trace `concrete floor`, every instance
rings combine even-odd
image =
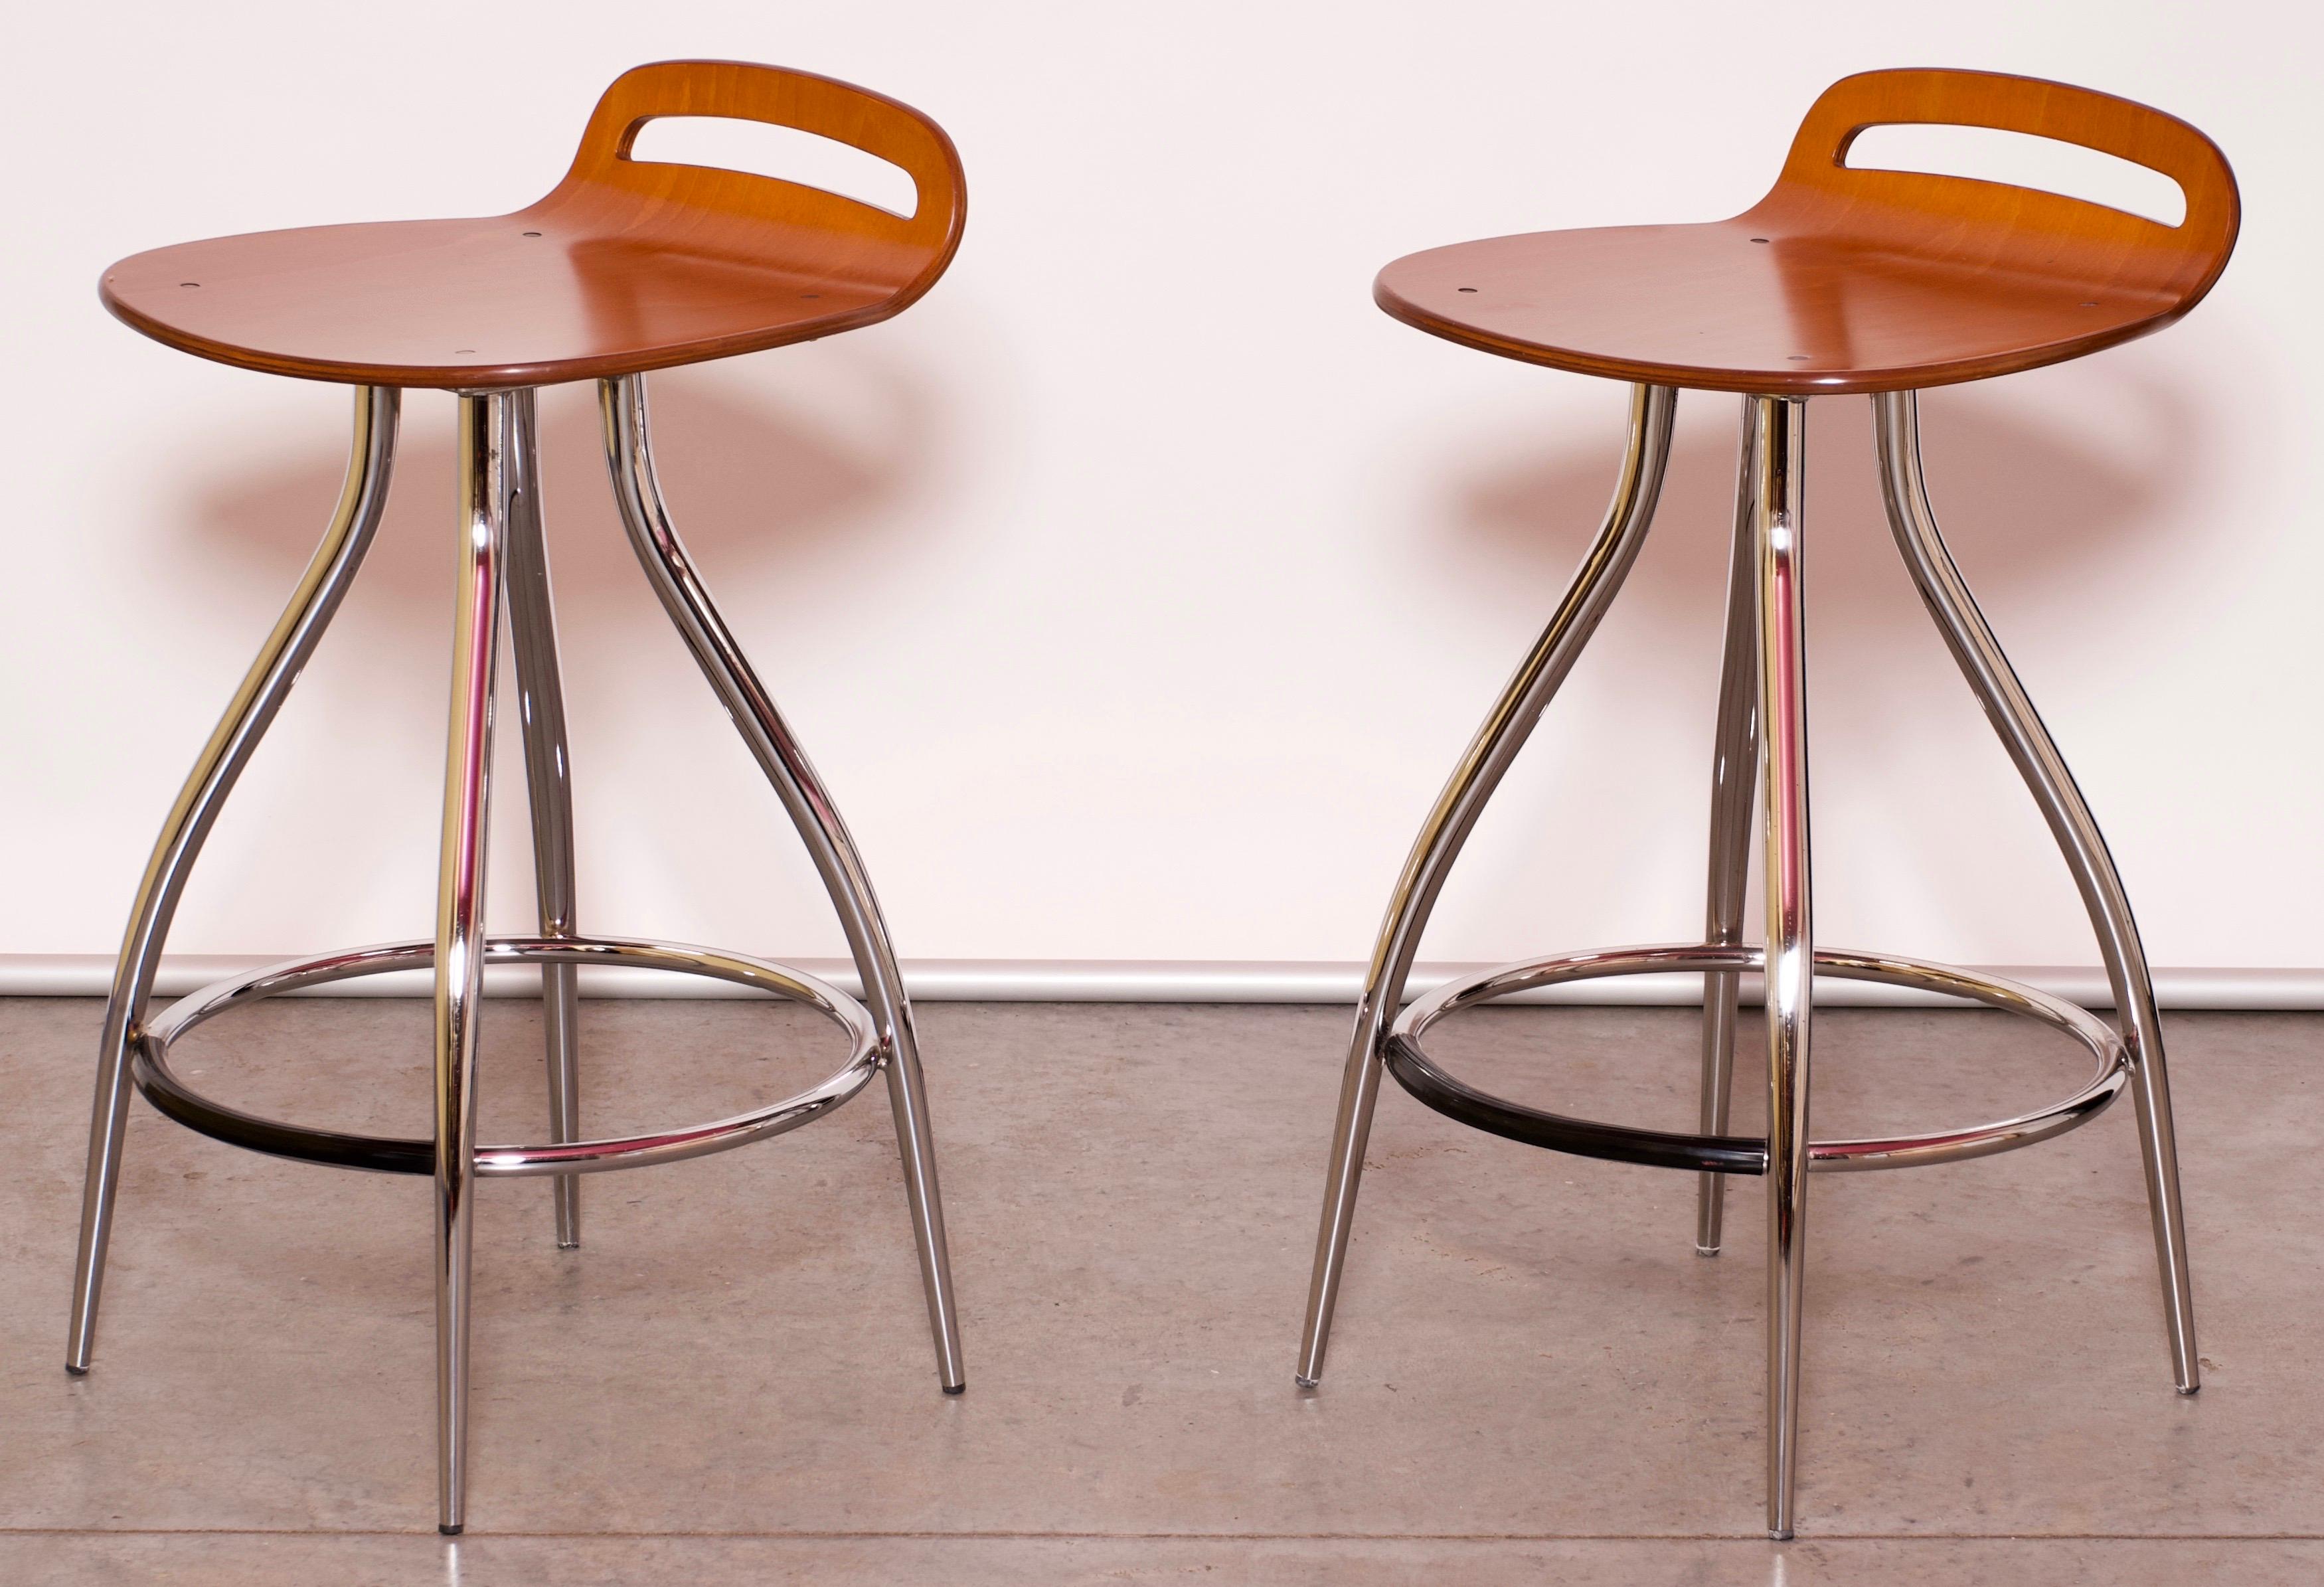
[[[543,1185],[490,1185],[480,1200],[471,1536],[454,1545],[435,1537],[427,1186],[260,1159],[137,1112],[95,1374],[69,1381],[60,1365],[97,1007],[32,1000],[3,1004],[0,1213],[0,1582],[235,1583],[1078,1582],[1212,1579],[1265,1583],[1600,1581],[1696,1584],[2314,1582],[2324,1579],[2322,1158],[2314,1150],[2324,1017],[2186,1015],[2170,1021],[2208,1382],[2198,1399],[2172,1395],[2128,1110],[2043,1149],[1949,1168],[1818,1180],[1812,1215],[1800,1542],[1762,1539],[1760,1182],[1737,1181],[1729,1255],[1697,1259],[1685,1176],[1553,1157],[1465,1131],[1392,1092],[1383,1103],[1329,1377],[1313,1396],[1290,1379],[1346,1013],[1335,1009],[927,1005],[921,1012],[971,1368],[964,1398],[937,1393],[881,1091],[781,1142],[586,1185],[586,1250],[557,1251]],[[1832,1010],[1816,1027],[1821,1133],[1968,1123],[2050,1099],[2081,1078],[2066,1042],[1994,1014]],[[310,1121],[424,1135],[428,1006],[404,1000],[301,1000],[244,1010],[187,1039],[180,1063],[217,1095]],[[764,1003],[594,1001],[584,1006],[588,1121],[604,1130],[717,1115],[830,1068],[830,1037]],[[1434,1050],[1481,1085],[1582,1112],[1683,1128],[1692,1110],[1693,1020],[1681,1010],[1518,1010],[1467,1015]],[[536,1004],[507,1001],[488,1010],[484,1137],[531,1137],[542,1107]]]

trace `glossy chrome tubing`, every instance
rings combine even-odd
[[[1633,386],[1626,450],[1604,524],[1546,628],[1506,687],[1425,820],[1395,887],[1359,1002],[1336,1119],[1296,1380],[1313,1389],[1322,1373],[1382,1069],[1380,1042],[1400,1002],[1423,931],[1443,882],[1481,810],[1597,625],[1634,562],[1650,523],[1667,461],[1675,395],[1670,387]]]
[[[435,1265],[438,1333],[439,1532],[458,1536],[465,1524],[478,1021],[481,1015],[485,867],[494,691],[505,535],[515,478],[514,400],[505,392],[457,397],[459,562],[435,938]]]
[[[509,394],[512,412],[506,598],[529,793],[540,937],[570,937],[577,933],[570,763],[553,602],[540,496],[535,392],[524,389]],[[579,1140],[576,970],[568,963],[547,963],[541,968],[550,1134],[553,1143]],[[573,1249],[580,1244],[579,1180],[573,1173],[557,1176],[553,1188],[556,1236],[559,1248]]]
[[[2079,1041],[2095,1060],[2094,1075],[2085,1085],[2060,1102],[1991,1123],[1898,1135],[1814,1141],[1809,1149],[1812,1172],[1859,1171],[1932,1165],[1997,1154],[2065,1133],[2103,1112],[2129,1083],[2128,1052],[2116,1029],[2085,1009],[2038,989],[1951,965],[1892,954],[1835,948],[1814,951],[1815,973],[1939,992],[2036,1020]],[[1533,989],[1602,977],[1690,972],[1738,974],[1764,970],[1763,950],[1741,945],[1673,944],[1599,949],[1505,965],[1440,987],[1410,1003],[1391,1026],[1387,1045],[1416,1053],[1422,1038],[1436,1022],[1469,1008]],[[1757,1153],[1744,1172],[1766,1172],[1766,1141],[1744,1140]],[[1558,1120],[1612,1131],[1591,1121]]]
[[[355,575],[379,524],[392,465],[401,396],[395,388],[361,387],[355,389],[350,462],[337,505],[317,549],[285,608],[207,743],[166,818],[143,874],[120,951],[102,1033],[66,1357],[68,1371],[79,1375],[89,1369],[130,1095],[130,1063],[161,955],[184,884],[222,805],[309,660]]]
[[[670,520],[654,473],[644,378],[629,375],[600,382],[601,408],[614,494],[634,549],[659,599],[782,801],[807,849],[834,904],[881,1033],[889,1088],[942,1386],[946,1394],[963,1391],[964,1371],[924,1081],[909,1003],[869,877],[842,819],[797,740],[708,595]]]
[[[2144,950],[2119,873],[2078,786],[1943,543],[1927,493],[1919,445],[1916,393],[1900,391],[1874,396],[1876,439],[1886,511],[1898,548],[1932,617],[2046,819],[2080,890],[2106,964],[2123,1040],[2129,1051],[2142,1154],[2163,1292],[2173,1372],[2179,1393],[2195,1394],[2200,1380],[2173,1124],[2159,1018]]]
[[[1710,825],[1705,942],[1729,946],[1742,941],[1758,755],[1756,527],[1757,419],[1754,401],[1743,401],[1723,660],[1717,715]],[[1728,1130],[1740,977],[1735,972],[1716,972],[1704,975],[1700,1133],[1722,1136]],[[1726,1176],[1707,1170],[1699,1176],[1696,1249],[1700,1255],[1717,1256],[1721,1245]]]
[[[563,937],[552,938],[486,938],[483,955],[486,966],[529,963],[656,969],[707,976],[780,996],[811,1009],[839,1027],[850,1039],[848,1062],[825,1081],[777,1103],[708,1123],[669,1128],[632,1136],[532,1146],[477,1146],[473,1170],[477,1178],[558,1176],[650,1166],[705,1156],[786,1132],[853,1098],[883,1066],[879,1034],[868,1010],[844,992],[801,971],[723,950],[628,938]],[[195,1027],[235,1008],[301,989],[366,975],[423,968],[434,963],[434,944],[416,941],[350,949],[315,959],[278,963],[203,988],[155,1016],[144,1035],[135,1074],[156,1107],[193,1129],[245,1148],[307,1160],[386,1172],[433,1175],[436,1156],[430,1140],[364,1136],[281,1124],[214,1103],[186,1084],[169,1067],[168,1047]]]
[[[1766,1009],[1769,1059],[1768,1151],[1767,1527],[1771,1538],[1788,1539],[1794,1532],[1806,1195],[1810,1160],[1810,1036],[1813,965],[1802,549],[1806,402],[1798,399],[1752,398],[1757,429],[1754,516],[1757,523],[1761,701],[1766,716],[1765,783]]]

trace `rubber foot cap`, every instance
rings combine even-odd
[[[74,1378],[83,1378],[88,1375],[89,1369],[86,1367],[77,1367],[67,1363],[64,1369],[68,1375]]]
[[[964,1393],[966,1386],[964,1382],[960,1384],[944,1388],[943,1392],[947,1396],[956,1397]]]
[[[440,1535],[447,1536],[458,1536],[464,1534],[464,1525],[439,1525],[438,1530]]]
[[[1319,1379],[1295,1374],[1295,1383],[1298,1389],[1313,1390],[1318,1387]]]

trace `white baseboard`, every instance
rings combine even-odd
[[[925,1001],[1349,1004],[1357,997],[1364,967],[1352,962],[907,960],[903,973],[911,996]],[[2163,968],[2153,973],[2158,999],[2166,1010],[2324,1010],[2324,968]],[[0,996],[103,997],[110,986],[111,958],[94,955],[0,955]],[[1673,974],[1614,978],[1548,989],[1517,1001],[1600,1005],[1685,1005],[1701,999],[1699,975]],[[590,996],[736,997],[758,994],[705,978],[640,972],[583,971],[582,990]],[[2095,966],[1981,966],[2089,1008],[2112,1001],[2104,973]],[[156,992],[171,998],[274,960],[259,956],[178,955],[164,958]],[[1950,1001],[1904,989],[1835,980],[1819,983],[1818,1001],[1827,1006],[1932,1005]],[[424,971],[337,983],[304,995],[427,995],[430,981]],[[494,995],[538,995],[539,977],[524,969],[488,973],[487,992]],[[1474,972],[1482,965],[1431,962],[1416,967],[1411,984],[1416,992]],[[799,960],[796,966],[852,991],[860,990],[851,966],[835,960]],[[1747,976],[1745,997],[1757,993]]]

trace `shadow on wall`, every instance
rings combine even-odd
[[[892,529],[892,504],[912,496],[930,468],[941,420],[927,387],[898,365],[853,351],[817,359],[842,377],[862,421],[845,431],[799,404],[751,391],[730,374],[710,378],[682,369],[652,381],[658,470],[678,526],[715,594],[740,571],[762,565],[795,569],[812,585],[824,577],[816,567]],[[441,667],[449,631],[455,517],[453,398],[440,392],[406,392],[389,506],[350,603],[385,618],[395,664]],[[539,420],[547,528],[560,623],[584,628],[601,616],[622,622],[653,607],[612,498],[593,383],[543,391]],[[208,557],[242,564],[286,592],[312,553],[344,476],[344,454],[320,448],[226,481],[194,500],[189,530]]]
[[[2135,371],[2108,370],[2110,397],[2155,444],[2103,449],[2045,420],[2036,405],[1978,388],[1941,389],[1922,398],[1922,437],[1932,499],[1955,558],[1980,598],[2091,581],[2096,571],[2176,521],[2207,445],[2201,412],[2182,390]],[[1808,424],[1807,571],[1811,651],[1820,637],[1850,651],[1878,651],[1909,583],[1888,531],[1874,460],[1869,399],[1851,397],[1813,401]],[[1701,424],[1706,407],[1734,416],[1743,399],[1711,392],[1682,392],[1680,426],[1657,517],[1646,549],[1613,611],[1657,631],[1718,622],[1732,531],[1738,423]],[[1452,513],[1459,535],[1489,549],[1498,575],[1511,566],[1548,584],[1569,577],[1602,518],[1619,457],[1619,410],[1609,403],[1606,427],[1582,445],[1503,471],[1486,473],[1453,487]]]

